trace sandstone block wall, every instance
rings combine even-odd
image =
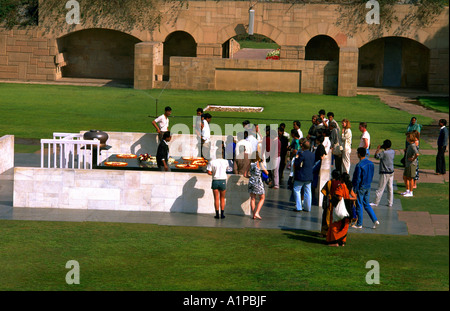
[[[281,60],[298,60],[301,64],[305,57],[305,48],[311,39],[321,34],[333,39],[341,49],[339,66],[337,95],[352,96],[357,93],[358,55],[350,50],[356,50],[375,39],[367,28],[349,36],[336,25],[339,5],[316,2],[308,4],[298,4],[270,2],[261,2],[256,5],[254,32],[268,37],[281,46]],[[236,35],[246,33],[248,25],[248,1],[192,1],[180,11],[176,19],[162,21],[158,31],[140,30],[136,29],[126,30],[127,34],[143,42],[157,42],[162,45],[173,32],[185,32],[195,40],[197,59],[221,58],[223,51],[222,45]],[[55,61],[59,51],[58,40],[78,31],[107,28],[112,31],[120,30],[111,25],[105,26],[100,19],[94,24],[90,24],[52,29],[50,33],[43,34],[41,26],[10,30],[0,29],[0,79],[5,80],[36,81],[53,81],[61,77],[61,69]],[[447,7],[432,25],[422,28],[413,26],[398,33],[398,28],[404,26],[395,21],[391,28],[383,32],[382,37],[403,37],[416,41],[429,49],[430,54],[428,76],[428,88],[430,92],[448,93],[448,23],[449,11]],[[173,74],[161,68],[160,60],[145,60],[144,53],[135,48],[135,56],[134,77],[137,88],[160,87],[163,74],[167,78]],[[410,5],[395,5],[395,14],[400,21],[410,13]],[[40,24],[52,23],[54,19],[65,19],[63,14],[59,16],[40,16]],[[302,92],[306,92],[314,84],[316,89],[320,81],[312,80],[307,87],[302,84]],[[200,77],[203,85],[209,83],[208,89],[213,89],[212,82],[206,82],[210,78]],[[305,81],[307,76],[304,69],[300,78]],[[325,85],[329,85],[326,70],[324,74]],[[170,3],[163,10],[168,12]]]
[[[446,49],[437,49],[431,50],[430,55],[429,80],[428,88],[430,92],[443,93],[449,94],[449,52],[448,48]]]
[[[197,58],[172,57],[170,66],[171,78],[170,88],[179,89],[214,90],[234,90],[251,91],[255,90],[266,91],[293,92],[300,92],[322,94],[336,94],[337,88],[338,67],[336,62],[322,61],[288,60],[259,60],[237,59]]]
[[[55,61],[55,57],[57,53],[56,39],[39,37],[37,31],[31,30],[22,30],[16,29],[7,31],[0,29],[0,79],[11,80],[34,81],[55,81],[57,72]]]

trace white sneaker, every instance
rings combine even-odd
[[[375,207],[379,206],[377,205],[379,204],[371,203],[370,202],[370,206]]]
[[[373,226],[373,227],[371,228],[376,229],[379,224],[380,224],[379,221],[376,221]]]
[[[406,191],[399,194],[402,195],[402,196],[408,193],[408,191]]]
[[[405,197],[413,197],[413,192],[408,192],[410,193],[406,193],[405,195],[402,196]]]

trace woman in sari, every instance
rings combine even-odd
[[[326,239],[329,246],[334,246],[336,247],[341,246],[345,246],[349,226],[350,218],[351,216],[343,218],[342,220],[336,221],[333,220],[333,212],[330,212],[330,223]],[[338,186],[334,190],[333,197],[331,201],[332,208],[336,208],[338,202],[342,199],[346,201],[354,202],[356,199],[356,194],[348,189],[345,182],[341,181]]]
[[[331,225],[332,211],[333,206],[331,202],[332,202],[333,196],[338,186],[341,182],[340,179],[341,175],[338,170],[333,170],[331,175],[332,179],[327,182],[321,190],[321,192],[323,195],[323,202],[322,206],[323,210],[322,215],[321,237],[327,237],[330,225]]]
[[[356,224],[357,220],[356,207],[356,202],[357,196],[353,190],[353,185],[351,180],[350,179],[350,175],[344,172],[341,176],[342,181],[345,183],[349,192],[350,197],[346,199],[344,199],[345,201],[346,207],[351,219],[350,224],[350,225],[355,224]]]

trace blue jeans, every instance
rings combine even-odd
[[[359,189],[357,192],[356,212],[358,219],[356,225],[358,226],[362,226],[363,220],[363,208],[368,214],[372,221],[373,222],[377,221],[377,218],[372,208],[371,208],[369,199],[370,197],[370,189]]]
[[[312,199],[311,186],[311,182],[309,181],[305,182],[301,181],[294,181],[293,191],[295,196],[296,205],[296,209],[298,210],[302,210],[301,190],[304,189],[304,210],[309,211],[307,212],[311,211],[311,203]]]

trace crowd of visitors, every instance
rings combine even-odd
[[[231,134],[216,152],[216,157],[211,158],[211,136],[209,124],[213,116],[199,108],[197,112],[198,119],[195,129],[201,149],[198,155],[210,160],[207,170],[212,177],[212,186],[216,218],[225,218],[224,213],[227,173],[239,174],[249,179],[248,188],[253,219],[262,219],[260,212],[264,204],[266,190],[265,185],[276,191],[285,181],[292,192],[291,199],[295,204],[294,212],[310,212],[313,205],[322,208],[322,221],[321,236],[325,238],[330,246],[342,246],[346,244],[347,231],[350,226],[356,229],[362,229],[364,210],[372,221],[372,228],[376,229],[381,224],[372,207],[377,207],[386,188],[388,208],[393,206],[394,152],[391,140],[387,139],[377,147],[373,157],[379,161],[379,184],[371,203],[370,191],[374,173],[374,164],[370,159],[371,136],[366,122],[360,122],[358,128],[361,134],[357,151],[358,163],[354,164],[352,176],[350,159],[353,135],[350,121],[344,118],[339,126],[332,111],[327,113],[323,109],[311,118],[311,124],[305,137],[302,133],[300,121],[294,120],[290,131],[286,132],[286,124],[282,122],[276,130],[266,125],[263,136],[258,125],[247,120],[242,123],[243,131],[237,133],[236,140]],[[422,126],[417,123],[417,118],[413,116],[406,130],[406,141],[402,163],[405,167],[403,175],[406,187],[403,197],[413,197],[419,175],[418,166],[420,133]],[[438,141],[438,153],[436,157],[436,174],[445,174],[445,152],[448,140],[448,131],[445,120],[439,120],[440,130]],[[169,137],[168,130],[168,118],[172,110],[168,106],[164,114],[152,122],[161,137],[161,157],[167,158]],[[346,217],[337,217],[335,211],[345,205]],[[158,165],[163,170],[168,170],[163,158]],[[287,170],[289,174],[287,181],[283,179]]]

